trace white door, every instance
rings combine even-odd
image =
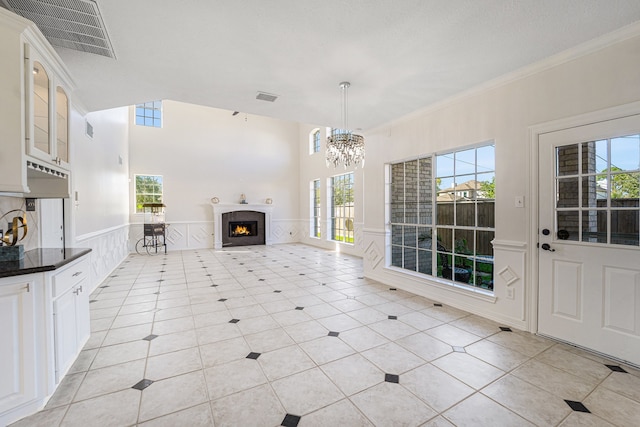
[[[40,246],[44,248],[64,248],[64,220],[63,199],[39,199],[40,217],[40,231],[41,239]]]
[[[640,365],[640,202],[639,198],[640,178],[640,114],[623,118],[542,134],[539,138],[539,293],[538,333],[571,343]]]

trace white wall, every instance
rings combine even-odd
[[[198,248],[212,248],[213,216],[210,199],[217,196],[221,203],[239,203],[241,193],[246,195],[248,203],[264,203],[268,197],[274,201],[272,236],[276,242],[293,241],[298,233],[299,203],[298,160],[299,151],[298,124],[259,116],[240,114],[232,116],[230,111],[165,100],[163,104],[163,127],[159,128],[131,125],[129,130],[130,152],[130,222],[137,225],[132,233],[132,241],[140,237],[144,215],[134,214],[134,174],[163,175],[164,201],[166,207],[166,222],[170,224],[169,249]],[[133,106],[130,110],[130,120],[134,119]]]
[[[536,250],[535,236],[528,236],[537,214],[526,208],[515,208],[515,196],[525,196],[525,207],[538,195],[529,192],[536,169],[530,158],[529,128],[533,125],[640,100],[638,69],[640,65],[640,37],[635,37],[515,80],[474,92],[378,128],[366,133],[367,161],[365,170],[366,190],[364,226],[365,274],[370,277],[520,328],[530,327],[529,301],[525,298],[532,285],[526,265],[532,251]],[[505,299],[505,282],[498,273],[495,278],[495,299],[456,289],[423,278],[385,268],[385,210],[384,203],[385,163],[397,161],[427,153],[439,152],[492,140],[496,143],[496,216],[495,273],[507,267],[519,278],[514,284],[515,300]]]
[[[92,248],[90,258],[92,273],[92,287],[94,288],[112,272],[127,256],[129,228],[128,221],[128,107],[89,113],[84,117],[72,103],[70,133],[71,141],[70,164],[72,165],[71,198],[66,201],[65,210],[70,215],[71,239],[67,246]],[[93,138],[89,138],[85,133],[85,119],[93,126]]]

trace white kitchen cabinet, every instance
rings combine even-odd
[[[41,274],[32,274],[3,279],[3,283],[0,289],[0,425],[4,425],[3,420],[3,414],[14,408],[19,408],[13,412],[15,418],[21,414],[28,414],[38,403],[38,398],[43,388],[43,378],[37,376],[42,370],[40,355],[44,347],[43,335],[41,329],[41,321],[45,314],[41,309],[42,295]]]
[[[88,260],[80,260],[51,275],[54,336],[55,368],[55,383],[58,384],[74,362],[90,335],[89,302],[89,292],[87,280],[88,274]]]
[[[36,249],[30,258],[27,254],[21,266],[38,272],[44,267],[47,271],[0,278],[0,426],[4,426],[42,409],[74,362],[90,335],[89,296],[91,286],[88,251],[80,249]]]
[[[74,88],[72,80],[60,57],[33,23],[4,9],[0,8],[0,73],[0,127],[3,133],[3,154],[0,158],[0,193],[11,194],[24,194],[29,197],[69,197],[69,144],[70,140],[69,127],[71,101],[69,97]]]

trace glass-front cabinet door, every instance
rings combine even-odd
[[[46,61],[39,58],[36,52],[30,52],[26,49],[25,67],[26,127],[26,150],[28,155],[44,162],[64,168],[68,168],[69,152],[69,99],[65,90],[58,84],[55,73],[46,65]]]

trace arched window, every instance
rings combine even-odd
[[[312,130],[309,137],[310,149],[310,154],[314,154],[315,153],[320,152],[320,140],[321,142],[320,130],[321,129],[317,128],[313,130]]]

